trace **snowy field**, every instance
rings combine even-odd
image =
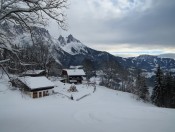
[[[94,88],[92,86],[82,85],[77,85],[78,93],[70,93],[66,90],[71,86],[68,84],[64,84],[58,81],[54,81],[56,87],[54,89],[57,94],[37,99],[33,99],[23,94],[17,90],[8,88],[9,85],[7,79],[0,79],[0,132],[175,132],[175,109],[158,108],[150,104],[141,102],[136,100],[132,94],[111,90],[104,87],[98,86],[96,87],[96,91],[97,92],[93,93]],[[75,100],[87,94],[90,95],[78,101]],[[68,97],[73,94],[74,100],[70,100]]]

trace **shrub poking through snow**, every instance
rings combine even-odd
[[[76,88],[75,84],[72,84],[68,90],[66,91],[71,92],[78,92],[78,90]]]

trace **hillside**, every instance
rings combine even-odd
[[[175,131],[174,121],[175,123],[175,110],[173,109],[159,108],[141,101],[136,100],[132,94],[116,91],[102,87],[97,85],[97,89],[95,93],[91,92],[93,91],[92,87],[88,87],[85,85],[77,85],[78,93],[73,93],[75,99],[80,97],[85,94],[90,93],[90,95],[83,99],[79,101],[73,100],[69,100],[65,95],[57,94],[46,97],[35,99],[33,99],[23,94],[18,90],[8,88],[9,84],[7,79],[1,77],[0,82],[0,130],[3,132],[32,132],[46,132],[50,131],[55,132],[55,131],[66,132],[74,131],[77,132],[108,132],[106,131],[115,132],[117,131],[122,132],[173,132]],[[63,93],[70,96],[71,93],[66,92],[70,85],[68,84],[65,85],[59,81],[55,80],[54,82],[56,86],[54,90],[57,92]]]

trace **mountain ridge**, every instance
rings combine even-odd
[[[117,61],[123,66],[127,68],[131,68],[132,67],[136,68],[141,69],[144,71],[151,72],[155,71],[155,70],[158,65],[163,68],[161,69],[167,70],[171,70],[171,68],[174,72],[175,64],[175,60],[171,58],[162,58],[158,56],[152,55],[141,55],[137,57],[121,58],[123,57],[114,56],[111,54],[107,52],[93,50],[96,52],[98,52],[99,53],[94,53],[90,54],[94,57],[95,55],[98,59],[98,56],[106,56],[106,60],[107,60],[107,56],[111,58],[111,57],[116,61]],[[80,44],[83,45],[84,51],[87,51],[82,53],[80,52],[76,52],[76,55],[82,55],[84,54],[88,56],[89,54],[93,49],[90,48],[83,44],[78,40],[78,42],[74,43],[75,44],[73,45],[78,47]],[[62,49],[66,52],[71,54],[71,53],[66,51],[68,49]],[[66,47],[70,49],[74,46],[70,47]],[[68,43],[67,45],[69,45]]]
[[[144,71],[145,72],[154,72],[158,64],[163,70],[175,72],[175,60],[170,58],[161,58],[158,56],[145,55],[141,55],[137,57],[122,58],[122,57],[115,56],[107,52],[103,51],[98,51],[91,48],[90,48],[82,43],[72,35],[70,34],[69,36],[65,37],[61,36],[61,35],[56,39],[53,38],[48,31],[44,28],[36,27],[32,27],[32,32],[34,36],[35,42],[43,44],[48,45],[49,51],[52,56],[55,60],[56,62],[61,63],[63,67],[67,68],[71,65],[81,65],[85,59],[90,59],[98,69],[100,67],[105,63],[111,61],[115,61],[123,67],[127,69],[140,69]],[[12,37],[16,39],[13,42],[21,46],[32,44],[31,37],[30,33],[29,33],[20,27],[15,25],[14,27],[6,25],[4,26],[1,25],[0,27],[4,30],[8,31],[9,36],[14,36]]]
[[[167,54],[162,54],[158,55],[159,57],[164,58],[170,58],[175,59],[175,54],[173,53],[165,53]]]

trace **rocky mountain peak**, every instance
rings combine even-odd
[[[74,42],[80,43],[80,41],[75,38],[70,34],[67,38],[67,43]]]
[[[66,45],[66,41],[64,37],[61,35],[60,35],[58,39],[58,40],[62,46]]]

